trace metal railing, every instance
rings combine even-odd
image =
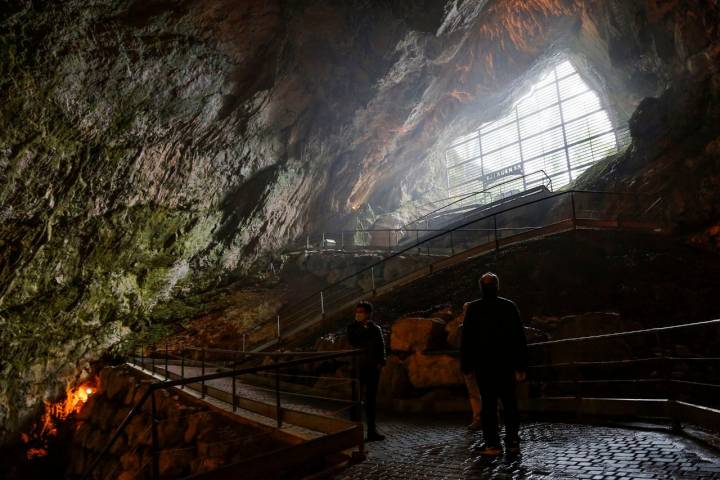
[[[450,202],[423,215],[402,226],[401,229],[407,229],[412,230],[420,228],[429,229],[432,223],[438,223],[442,222],[441,218],[453,214],[459,214],[461,218],[465,218],[474,211],[482,207],[489,208],[497,206],[510,197],[527,194],[538,189],[546,189],[549,193],[553,191],[552,180],[543,169],[538,171],[516,177],[494,185],[490,188],[448,198]],[[508,186],[516,184],[519,182],[532,184],[532,187],[520,192],[513,189],[507,190]],[[537,176],[540,180],[527,180]]]
[[[511,244],[575,229],[588,228],[618,228],[655,230],[665,222],[657,208],[660,199],[641,195],[612,192],[595,192],[570,190],[549,195],[543,198],[524,202],[463,223],[447,230],[433,231],[423,239],[393,251],[390,255],[307,296],[282,308],[275,317],[259,324],[242,334],[249,350],[259,350],[272,346],[286,336],[313,324],[322,323],[330,315],[346,308],[359,299],[387,291],[403,282],[422,277],[432,272],[452,265],[452,259],[494,251]]]
[[[531,359],[530,370],[531,397],[573,398],[575,411],[580,412],[579,403],[589,399],[615,399],[631,404],[642,401],[646,409],[648,399],[669,403],[669,407],[663,410],[671,420],[674,429],[680,429],[682,421],[708,426],[720,427],[720,349],[720,319],[708,321],[592,336],[539,342],[528,345]]]
[[[357,357],[361,350],[348,350],[329,352],[280,352],[254,353],[229,350],[198,347],[182,347],[173,354],[167,343],[164,348],[150,350],[142,345],[139,353],[131,362],[139,360],[137,366],[143,369],[149,369],[150,373],[164,375],[164,380],[151,383],[115,430],[111,438],[97,455],[82,476],[82,480],[91,479],[100,462],[123,434],[133,418],[143,412],[147,401],[150,400],[151,438],[151,479],[156,480],[160,478],[160,470],[159,461],[162,450],[158,434],[159,419],[155,394],[160,391],[178,387],[182,389],[198,384],[201,398],[208,396],[208,382],[215,380],[228,378],[232,380],[231,402],[233,412],[237,411],[240,397],[237,391],[237,377],[259,374],[270,374],[273,378],[273,386],[270,390],[274,399],[275,414],[278,429],[283,427],[283,409],[281,397],[293,393],[280,390],[282,371],[296,367],[304,367],[313,363],[344,359],[349,359],[351,378],[347,379],[350,384],[349,399],[343,401],[344,405],[341,411],[349,411],[358,428],[362,428],[362,419]],[[251,358],[274,358],[274,363],[237,368],[238,364]],[[201,375],[185,377],[186,367],[201,367]],[[179,365],[180,374],[173,374],[169,368],[174,365]],[[324,400],[340,401],[339,399],[325,397]],[[295,359],[279,361],[283,358],[301,357]],[[359,445],[361,452],[363,448],[362,441]],[[194,353],[188,357],[187,352]],[[206,372],[215,369],[214,373]]]
[[[472,192],[425,204],[432,205],[432,209],[398,228],[373,228],[322,232],[315,235],[305,235],[301,243],[293,242],[287,247],[287,251],[302,250],[324,250],[393,252],[404,246],[407,241],[418,240],[428,234],[446,230],[448,222],[459,222],[472,216],[476,217],[493,208],[500,208],[505,204],[518,199],[542,192],[552,192],[552,179],[542,170],[502,182],[486,190]],[[505,187],[533,177],[539,177],[539,180],[532,180],[533,187],[523,192],[506,191]]]

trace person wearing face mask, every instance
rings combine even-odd
[[[488,272],[479,279],[483,298],[468,303],[465,312],[461,344],[461,369],[465,375],[474,375],[479,387],[482,402],[481,423],[484,443],[479,453],[483,455],[496,456],[501,453],[498,425],[497,407],[498,399],[502,402],[505,427],[505,448],[508,453],[515,454],[520,452],[518,410],[516,392],[516,383],[526,380],[527,362],[527,345],[524,330],[518,309],[515,303],[498,295],[499,287],[499,278],[494,273]]]
[[[376,420],[376,399],[381,370],[386,362],[386,356],[385,345],[382,330],[376,323],[371,320],[372,312],[372,304],[366,301],[360,301],[356,307],[355,312],[355,319],[348,327],[347,332],[348,340],[351,346],[362,350],[358,361],[361,398],[364,397],[367,426],[367,441],[381,441],[386,438],[377,431]]]

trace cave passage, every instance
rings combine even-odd
[[[720,6],[716,0],[244,0],[116,0],[39,2],[8,0],[0,9],[0,477],[85,479],[284,478],[720,478],[720,301]]]

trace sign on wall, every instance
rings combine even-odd
[[[483,180],[486,185],[493,183],[498,180],[508,176],[517,175],[523,175],[523,166],[522,161],[513,165],[507,166],[484,175]]]

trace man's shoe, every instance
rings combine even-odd
[[[499,446],[489,445],[483,445],[479,451],[478,453],[483,456],[497,456],[501,455],[502,451],[500,447]]]
[[[472,423],[467,426],[467,429],[471,431],[477,431],[481,430],[481,422],[479,421],[473,421]]]
[[[369,442],[381,441],[385,440],[385,436],[375,431],[376,432],[368,432],[367,438],[366,441]]]

